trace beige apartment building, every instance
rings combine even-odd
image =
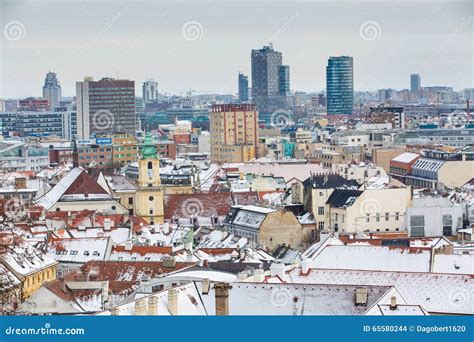
[[[364,147],[357,145],[336,145],[323,143],[314,144],[314,150],[308,158],[311,163],[316,163],[320,164],[324,168],[331,168],[335,164],[347,163],[352,162],[359,162],[364,160]]]
[[[363,191],[339,189],[334,190],[328,199],[329,211],[327,226],[333,231],[337,231],[342,234],[348,234],[360,232],[371,233],[390,233],[406,231],[405,223],[405,214],[407,207],[411,207],[411,187],[404,187],[400,188],[395,188],[373,189]]]
[[[211,149],[211,160],[217,162],[247,162],[257,157],[258,127],[258,114],[254,104],[242,104],[238,105],[230,104],[224,105],[213,105],[210,115]]]

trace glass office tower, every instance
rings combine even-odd
[[[326,71],[327,82],[327,114],[352,114],[354,102],[353,79],[353,58],[348,56],[343,56],[339,57],[330,57],[328,63]]]

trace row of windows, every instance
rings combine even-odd
[[[390,213],[388,212],[387,211],[384,215],[384,219],[385,221],[389,221],[390,219]],[[380,213],[377,213],[375,216],[375,220],[376,222],[380,222],[381,217]],[[399,221],[400,217],[400,213],[399,212],[395,212],[394,218],[395,216],[395,221]],[[366,222],[369,223],[370,221],[370,216],[368,213],[366,217]]]
[[[40,284],[45,281],[53,278],[54,276],[54,270],[50,269],[47,270],[36,274],[30,277],[27,277],[25,282],[27,286],[31,286],[36,284]]]

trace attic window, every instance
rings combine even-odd
[[[89,256],[90,255],[89,251],[84,251],[84,255],[83,253],[84,256]]]
[[[79,252],[75,250],[71,250],[70,253],[70,255],[77,255],[78,253]]]
[[[93,254],[93,256],[98,256],[99,254],[99,252],[98,251],[94,251]]]

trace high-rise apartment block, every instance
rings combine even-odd
[[[258,113],[254,104],[245,104],[235,105],[227,104],[225,105],[214,105],[210,113],[211,151],[211,160],[218,162],[246,162],[256,157],[257,152],[258,126]]]

